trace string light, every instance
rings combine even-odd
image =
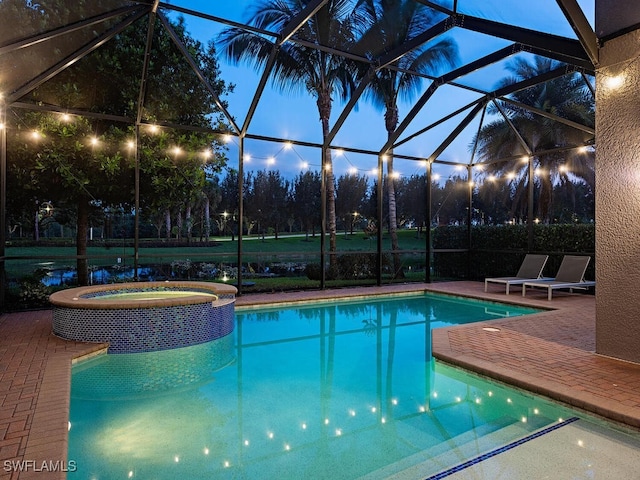
[[[621,87],[624,83],[625,78],[624,75],[614,75],[616,76],[612,76],[605,78],[605,86],[609,89],[617,89]]]

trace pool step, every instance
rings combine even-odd
[[[374,471],[362,477],[361,480],[387,479],[410,479],[414,480],[424,478],[462,463],[490,451],[527,436],[554,423],[550,418],[538,417],[533,421],[522,422],[510,417],[502,417],[493,421],[461,434],[446,441],[407,457],[397,462]],[[414,439],[428,434],[428,433],[412,427]],[[406,432],[401,436],[409,440],[413,437]]]

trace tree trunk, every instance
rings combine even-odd
[[[209,197],[205,195],[204,204],[204,213],[205,235],[206,241],[209,241],[211,233],[211,229],[210,206],[210,202]]]
[[[87,286],[89,283],[87,251],[87,244],[89,217],[89,201],[83,198],[78,201],[77,212],[77,233],[76,240],[77,268],[76,266],[78,283],[79,286]]]
[[[182,238],[183,222],[182,211],[182,207],[180,207],[177,213],[176,218],[176,226],[177,228],[176,239],[180,240]]]
[[[551,204],[552,188],[553,188],[550,176],[550,170],[548,167],[544,170],[549,173],[543,175],[540,179],[541,182],[540,187],[539,202],[540,214],[544,223],[547,224],[551,222],[550,214],[551,212]]]
[[[398,252],[399,248],[397,229],[397,214],[396,203],[395,182],[393,166],[393,149],[387,152],[388,157],[387,162],[387,174],[388,212],[389,230],[393,255],[393,279],[404,278],[404,273],[402,267],[402,261]],[[385,115],[385,122],[389,139],[393,133],[398,123],[398,111],[396,106],[388,106]]]
[[[327,227],[329,234],[329,251],[333,254],[330,254],[330,266],[336,266],[337,260],[335,253],[337,251],[336,236],[336,220],[335,197],[335,186],[331,152],[327,149],[326,153],[325,164],[327,207]],[[329,91],[324,91],[319,94],[317,104],[322,125],[323,139],[327,138],[330,132],[329,122],[331,110],[331,99]]]
[[[34,217],[34,242],[38,242],[40,238],[39,229],[39,206],[36,206],[36,209]]]
[[[171,232],[172,228],[171,221],[171,216],[170,209],[167,208],[165,211],[165,216],[166,234],[166,238],[167,240],[171,240]]]
[[[188,204],[186,208],[185,216],[185,220],[187,237],[187,242],[189,243],[191,242],[192,232],[192,211],[191,204]]]

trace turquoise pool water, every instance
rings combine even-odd
[[[545,428],[557,426],[571,419],[572,412],[556,404],[434,361],[431,356],[431,328],[535,312],[531,309],[429,294],[263,309],[238,310],[235,334],[210,343],[180,349],[148,353],[107,355],[83,362],[73,367],[68,459],[75,461],[78,468],[72,478],[101,479],[113,478],[194,479],[207,478],[322,479],[387,478],[420,465],[421,473],[435,474]]]

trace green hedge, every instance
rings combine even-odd
[[[595,225],[534,225],[534,239],[532,252],[528,252],[528,231],[526,225],[488,226],[475,226],[471,228],[471,245],[469,252],[441,252],[433,254],[433,272],[436,279],[468,279],[479,280],[489,276],[511,276],[516,273],[526,253],[548,254],[550,258],[545,268],[544,275],[553,276],[559,267],[562,257],[566,254],[588,255],[593,257],[585,276],[590,279],[595,278]],[[445,249],[469,248],[469,234],[466,226],[436,227],[433,231],[433,249]]]

